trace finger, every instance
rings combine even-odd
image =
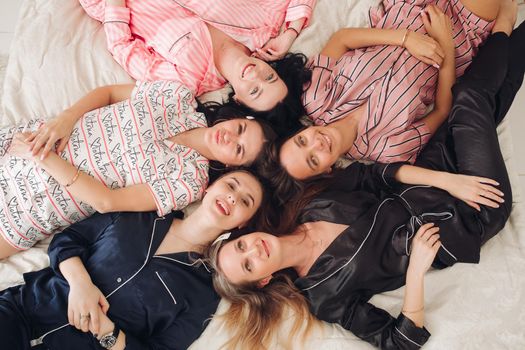
[[[99,304],[101,307],[102,311],[103,311],[105,315],[109,309],[109,303],[105,297],[101,295],[100,299],[99,300]]]
[[[440,239],[440,235],[437,233],[433,234],[428,240],[427,243],[432,247],[435,243],[437,241]]]
[[[263,60],[271,60],[272,57],[265,51],[261,50],[259,50],[257,51],[260,56]]]
[[[482,210],[481,209],[480,206],[476,203],[472,201],[466,200],[465,199],[465,203],[470,206],[477,210],[478,211]]]
[[[478,195],[476,199],[476,203],[480,204],[493,208],[497,208],[499,207],[499,203],[497,203],[484,197],[480,195]]]
[[[58,146],[56,150],[58,155],[59,154],[62,153],[65,149],[69,140],[69,138],[65,137],[61,139]]]
[[[416,233],[416,237],[422,237],[425,231],[429,229],[434,226],[434,223],[427,223],[423,225],[422,225]]]
[[[499,203],[503,203],[504,201],[504,199],[500,196],[487,190],[483,190],[485,191],[480,195],[488,199]]]
[[[436,241],[432,247],[434,255],[434,257],[437,253],[442,244],[440,240]]]
[[[428,241],[432,235],[436,234],[439,230],[439,227],[435,226],[435,227],[430,228],[427,230],[425,232],[422,237],[423,242],[424,241]]]
[[[38,153],[46,141],[47,140],[47,136],[40,134],[39,135],[33,142],[33,144],[31,148],[30,146],[30,150],[32,150],[32,154],[35,155]]]
[[[99,319],[99,311],[97,310],[91,310],[93,311],[89,314],[91,315],[90,324],[89,330],[94,334],[98,334],[99,332],[99,328],[100,324]]]
[[[504,196],[504,192],[503,192],[497,188],[493,186],[489,185],[482,185],[482,188],[486,191],[493,193],[501,197],[503,197]]]
[[[40,157],[41,160],[45,159],[51,150],[53,145],[51,142],[51,140],[48,140],[48,141],[45,145],[43,149],[42,153]]]
[[[83,332],[87,332],[89,331],[89,327],[90,317],[86,317],[86,315],[91,315],[87,312],[81,314],[80,324],[81,328],[80,328]],[[82,317],[83,316],[85,317]]]
[[[436,64],[437,64],[438,68],[442,65],[443,60],[444,59],[435,52],[428,57]]]
[[[38,132],[32,132],[34,133],[30,133],[25,139],[25,141],[29,143],[33,141],[34,139],[38,134]]]
[[[434,41],[435,49],[435,53],[440,56],[442,60],[444,59],[445,55],[445,54],[441,46],[437,41],[433,40]]]
[[[74,325],[75,327],[76,328],[80,330],[81,328],[80,322],[81,322],[80,318],[81,314],[80,311],[79,313],[75,313]]]
[[[438,70],[439,68],[439,67],[436,62],[435,62],[431,59],[429,57],[423,56],[419,56],[418,59],[428,65],[436,67]]]
[[[427,32],[429,32],[431,27],[431,25],[428,13],[425,11],[421,11],[420,14],[425,28]]]
[[[475,177],[475,180],[481,183],[486,184],[492,185],[494,186],[498,186],[499,184],[500,183],[494,180],[489,178],[479,177]]]
[[[71,325],[75,324],[74,323],[74,313],[71,307],[68,307],[68,323]]]

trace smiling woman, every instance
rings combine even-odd
[[[251,165],[259,161],[264,145],[275,138],[273,131],[266,125],[252,118],[240,118],[223,120],[208,128],[205,115],[195,110],[196,103],[188,89],[176,82],[157,81],[149,83],[139,82],[135,85],[109,86],[94,90],[58,117],[47,122],[35,121],[16,127],[0,130],[1,156],[6,165],[0,168],[4,202],[12,204],[0,208],[0,230],[2,234],[0,241],[0,259],[29,248],[36,242],[96,212],[157,210],[159,216],[181,209],[202,197],[208,181],[209,160],[232,166]],[[20,197],[17,188],[29,196]],[[58,141],[56,154],[54,148]]]

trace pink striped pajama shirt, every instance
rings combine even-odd
[[[312,58],[309,63],[314,72],[312,82],[302,97],[309,117],[318,125],[325,125],[337,120],[366,102],[365,113],[359,122],[357,138],[347,155],[350,159],[383,162],[407,161],[414,162],[418,154],[431,137],[430,131],[420,118],[425,114],[428,105],[433,102],[437,83],[438,70],[414,58],[404,48],[397,46],[376,46],[368,48],[348,51],[338,61],[319,54]],[[469,65],[479,46],[491,32],[492,24],[481,19],[466,9],[459,0],[425,0],[403,1],[383,0],[384,11],[373,9],[370,13],[372,27],[390,29],[407,28],[413,31],[426,34],[419,12],[428,4],[435,4],[452,18],[454,40],[456,47],[456,72],[459,77]]]
[[[259,0],[160,0],[153,1],[135,0],[126,1],[126,8],[122,7],[105,6],[105,0],[80,0],[81,5],[90,16],[99,21],[104,22],[108,48],[115,59],[133,78],[140,80],[176,80],[187,86],[196,96],[221,88],[226,82],[214,66],[211,39],[206,24],[212,25],[246,46],[252,51],[263,46],[269,39],[278,35],[283,24],[302,18],[309,19],[316,0],[283,0],[279,1]]]
[[[150,83],[138,82],[130,99],[86,113],[76,124],[66,148],[61,157],[112,189],[138,184],[147,184],[156,202],[158,214],[162,216],[172,210],[178,210],[201,198],[208,181],[208,160],[193,149],[170,142],[167,138],[194,128],[207,126],[204,114],[195,112],[194,98],[187,88],[176,82],[157,81]],[[67,189],[59,184],[43,170],[32,162],[6,154],[14,134],[22,130],[22,126],[0,130],[0,204],[0,234],[16,249],[28,249],[36,242],[94,213],[94,209],[87,204],[74,199]],[[38,128],[42,121],[31,121],[28,127],[30,131]]]

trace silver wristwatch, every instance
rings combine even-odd
[[[105,349],[110,349],[116,344],[117,340],[120,330],[116,324],[115,323],[114,330],[110,333],[106,334],[101,337],[99,341],[100,345]]]

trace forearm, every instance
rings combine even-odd
[[[424,273],[417,271],[409,266],[407,273],[404,300],[402,309],[402,313],[413,322],[416,326],[420,328],[424,326]]]
[[[295,20],[288,23],[287,28],[291,28],[298,32],[299,33],[300,33],[305,24],[306,18],[302,18]]]
[[[68,191],[76,198],[88,204],[98,211],[103,212],[107,212],[107,206],[103,201],[109,197],[111,190],[102,183],[91,176],[79,170],[73,165],[54,153],[50,153],[43,161],[37,155],[35,158],[37,165],[43,169],[61,185],[66,186]]]
[[[132,89],[134,88],[134,84],[125,84],[123,85],[110,85],[97,88],[85,95],[65,111],[76,121],[82,117],[86,113],[92,110],[106,106],[126,99],[130,97]]]
[[[75,256],[65,260],[59,263],[59,269],[62,274],[70,286],[79,285],[91,284],[92,282],[90,277],[83,263],[79,257]]]
[[[435,187],[443,189],[446,185],[447,179],[449,173],[445,172],[432,170],[412,165],[402,165],[398,170],[395,175],[396,181],[406,184],[413,185],[426,185]]]
[[[324,55],[337,59],[349,50],[378,45],[393,45],[402,46],[406,30],[402,29],[388,29],[366,28],[344,28],[334,33],[321,52]]]

